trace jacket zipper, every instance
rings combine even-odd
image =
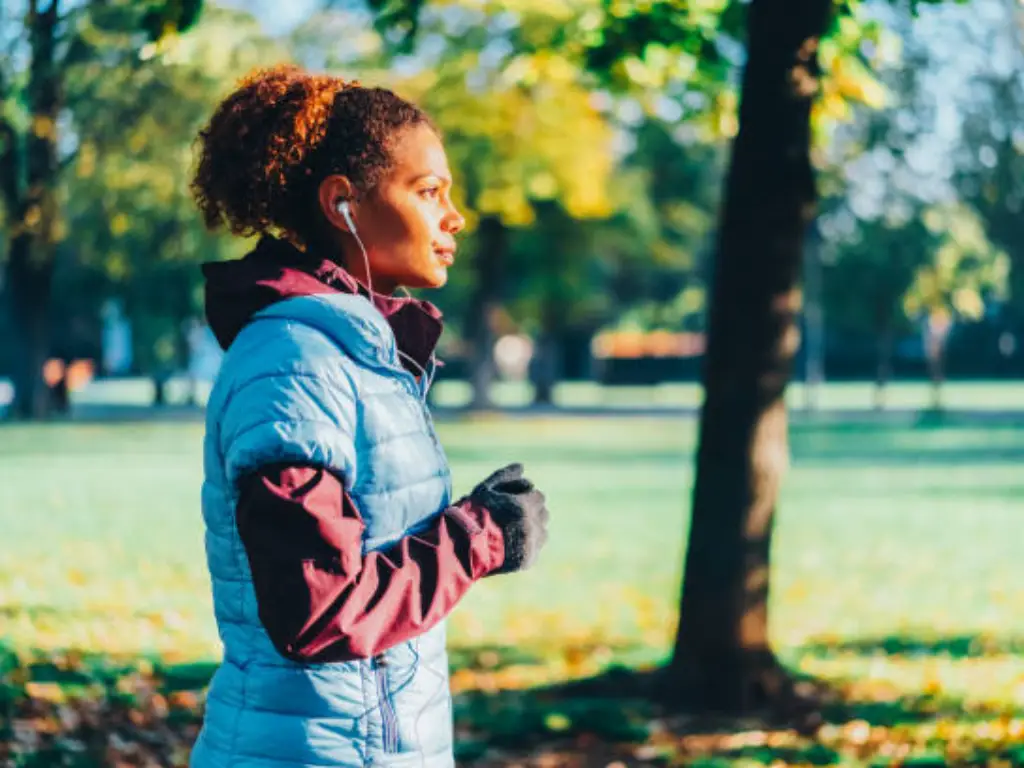
[[[382,718],[382,735],[383,749],[385,753],[397,753],[399,745],[398,722],[388,689],[386,669],[387,663],[383,653],[373,658],[373,667],[376,679],[378,696]]]

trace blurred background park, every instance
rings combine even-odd
[[[1017,533],[1024,481],[1024,7],[1016,0],[793,0],[507,0],[288,0],[16,0],[0,6],[0,766],[184,766],[199,725],[206,685],[220,654],[205,568],[199,502],[203,406],[222,354],[204,323],[201,262],[242,256],[253,243],[205,232],[188,193],[196,132],[243,73],[285,60],[388,87],[423,104],[444,132],[460,207],[470,221],[449,285],[431,297],[445,312],[441,373],[430,395],[459,492],[499,464],[522,459],[552,507],[551,541],[539,566],[521,577],[483,582],[455,612],[449,626],[459,761],[468,765],[1024,765],[1024,565]],[[715,480],[712,453],[737,465]]]

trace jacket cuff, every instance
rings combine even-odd
[[[497,571],[504,565],[506,554],[505,533],[486,508],[465,498],[445,510],[445,515],[467,532],[470,542],[472,577],[478,579]]]

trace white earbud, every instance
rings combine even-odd
[[[337,205],[337,211],[342,215],[354,236],[358,237],[355,224],[351,212],[351,208],[349,202],[345,200],[341,200]]]
[[[346,200],[339,200],[336,204],[336,209],[343,217],[359,247],[363,258],[366,278],[366,286],[368,293],[369,300],[373,303],[374,298],[368,253],[359,235],[352,215],[350,203]]]

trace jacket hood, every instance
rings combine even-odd
[[[337,263],[305,253],[283,240],[265,235],[252,251],[240,260],[204,263],[202,269],[205,280],[205,309],[207,321],[220,346],[226,350],[245,326],[259,313],[284,300],[312,296],[330,296],[340,294],[366,297],[365,288]],[[426,369],[443,329],[442,314],[431,302],[410,298],[375,295],[372,304],[390,327],[399,351],[412,358],[421,369]]]

